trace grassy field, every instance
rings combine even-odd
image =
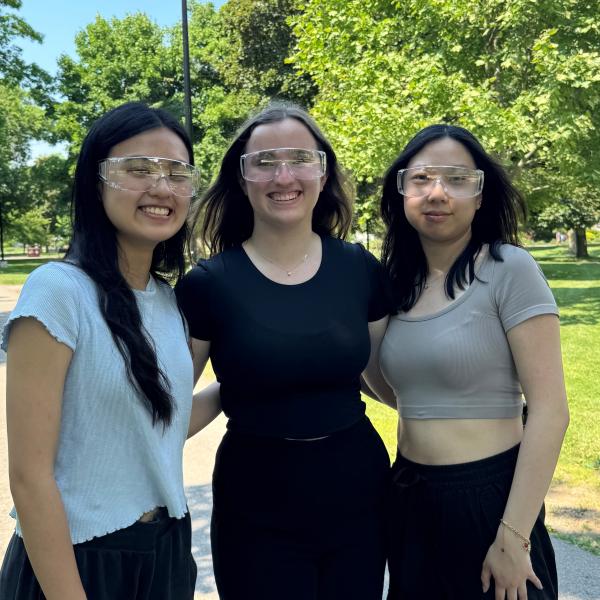
[[[565,247],[549,245],[534,247],[530,249],[546,274],[561,310],[561,332],[566,381],[570,407],[571,420],[552,486],[547,498],[548,524],[556,534],[600,555],[600,246],[590,246],[590,260],[576,261],[568,256]],[[396,418],[394,411],[368,399],[368,413],[384,440],[391,456],[395,456]],[[39,258],[10,258],[8,267],[0,269],[0,284],[21,284],[32,269],[57,256]]]
[[[15,257],[7,256],[7,266],[0,268],[0,285],[19,285],[23,284],[28,274],[37,267],[45,263],[58,258],[59,254],[44,254],[43,256],[32,258],[21,256]]]

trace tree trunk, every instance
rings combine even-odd
[[[569,247],[570,253],[577,258],[589,258],[587,247],[587,244],[585,228],[578,227],[568,231]]]

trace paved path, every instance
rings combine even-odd
[[[210,514],[212,503],[212,496],[210,483],[215,453],[225,429],[225,418],[221,416],[186,444],[184,455],[184,474],[193,530],[193,551],[198,567],[198,575],[195,600],[218,600],[213,576],[209,537]],[[553,538],[559,572],[560,600],[600,600],[600,558],[569,544]],[[0,350],[0,559],[2,558],[13,528],[13,521],[7,515],[12,505],[9,491],[6,444],[5,407],[5,354]],[[18,286],[0,286],[0,326],[4,322],[15,302],[19,290]],[[199,386],[207,383],[200,381]]]

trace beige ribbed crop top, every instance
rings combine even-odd
[[[395,393],[402,418],[412,419],[467,418],[484,419],[517,417],[522,413],[522,393],[506,334],[511,328],[532,317],[543,314],[558,314],[557,305],[541,270],[530,255],[523,249],[506,244],[499,247],[503,262],[497,262],[488,253],[477,271],[477,277],[465,292],[443,310],[430,315],[411,317],[401,314],[391,317],[381,348],[380,361],[382,372]]]

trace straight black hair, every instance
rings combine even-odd
[[[397,188],[397,171],[406,167],[411,159],[429,143],[445,138],[456,140],[468,150],[477,168],[484,172],[484,183],[481,206],[476,212],[471,227],[472,233],[470,241],[449,270],[445,282],[445,290],[448,297],[454,300],[456,287],[463,289],[475,279],[474,262],[483,245],[489,243],[489,253],[495,261],[502,261],[498,246],[504,243],[519,246],[518,221],[526,213],[524,200],[518,190],[512,185],[504,168],[487,153],[474,135],[462,127],[444,124],[437,124],[422,129],[411,139],[385,175],[381,203],[382,216],[387,228],[383,244],[382,261],[390,277],[397,307],[401,311],[407,311],[414,306],[423,290],[428,272],[427,261],[416,230],[407,220],[404,209],[404,200]]]
[[[261,125],[275,123],[288,119],[296,119],[308,129],[315,139],[318,149],[325,152],[327,163],[327,179],[313,212],[312,219],[313,230],[319,234],[345,238],[349,231],[352,220],[352,193],[351,188],[339,165],[334,150],[315,122],[304,109],[294,104],[278,102],[274,102],[245,122],[238,131],[234,139],[223,158],[217,178],[204,195],[200,203],[200,210],[196,218],[203,216],[200,237],[205,248],[213,255],[228,248],[240,245],[252,235],[254,221],[252,208],[241,186],[240,157],[245,151],[246,144],[255,128]]]
[[[109,111],[94,123],[83,141],[75,171],[72,199],[73,234],[65,259],[81,268],[95,283],[98,291],[100,309],[126,366],[127,376],[151,414],[154,426],[159,422],[166,426],[172,421],[174,403],[166,376],[159,367],[155,350],[144,329],[134,293],[121,273],[118,260],[119,250],[115,228],[106,215],[102,201],[98,162],[107,158],[115,145],[144,132],[158,128],[168,128],[180,138],[188,151],[189,162],[193,164],[193,148],[185,130],[175,118],[164,110],[151,108],[142,103],[130,102]],[[173,237],[157,245],[152,256],[150,273],[156,278],[163,281],[177,281],[183,276],[185,267],[184,248],[189,239],[189,227],[185,224]]]

